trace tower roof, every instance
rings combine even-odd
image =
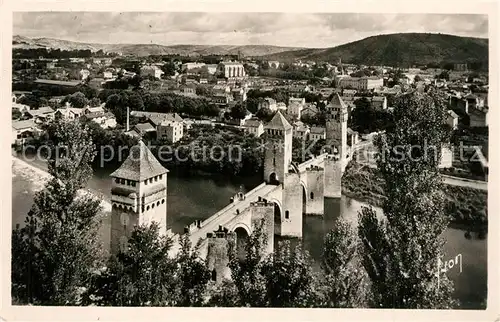
[[[347,106],[338,93],[336,93],[333,97],[332,99],[328,105],[333,106],[340,107],[343,109],[347,109]]]
[[[286,119],[281,113],[279,110],[273,117],[271,121],[270,122],[266,124],[265,128],[268,129],[272,129],[285,130],[292,129],[292,127]]]
[[[144,143],[140,140],[138,144],[132,147],[129,155],[120,167],[109,176],[114,177],[138,181],[142,181],[155,176],[167,173],[169,171],[161,165]]]

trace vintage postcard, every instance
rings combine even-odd
[[[2,34],[2,102],[4,106],[5,185],[2,205],[3,285],[1,317],[6,320],[55,320],[59,309],[64,319],[108,320],[117,314],[123,319],[163,318],[169,314],[177,321],[186,318],[178,308],[200,307],[189,319],[206,318],[210,308],[237,308],[231,313],[243,320],[318,319],[385,319],[388,314],[397,319],[434,319],[490,321],[498,318],[498,223],[492,203],[489,139],[495,123],[491,113],[498,104],[497,24],[497,3],[466,4],[440,11],[432,6],[397,5],[389,11],[390,1],[367,7],[351,4],[341,9],[313,3],[309,9],[288,3],[267,7],[262,4],[201,4],[121,6],[91,3],[89,8],[69,3],[48,8],[8,3]],[[229,312],[219,309],[220,319],[231,319]]]

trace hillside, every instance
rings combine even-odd
[[[414,33],[402,33],[400,34],[393,34],[373,36],[361,40],[330,48],[293,50],[269,55],[264,57],[271,60],[289,61],[298,59],[305,60],[314,60],[336,62],[339,57],[346,63],[374,65],[405,66],[412,64],[420,64],[448,62],[455,62],[488,61],[488,39],[464,37],[442,34]]]
[[[246,56],[261,56],[273,54],[285,51],[292,51],[300,48],[294,47],[284,47],[265,45],[245,45],[241,46],[219,45],[177,45],[167,46],[155,44],[109,44],[83,43],[57,39],[49,38],[31,38],[15,35],[12,42],[14,48],[48,48],[66,50],[82,50],[89,49],[93,51],[97,51],[101,49],[107,52],[116,52],[126,55],[145,56],[150,55],[173,54],[185,55],[190,54],[207,55],[214,54],[225,55],[238,54],[238,52]]]

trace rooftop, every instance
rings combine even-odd
[[[285,130],[292,129],[292,127],[289,123],[281,113],[279,110],[273,117],[270,122],[265,125],[266,130],[267,129],[272,129]]]
[[[38,84],[54,85],[63,86],[69,86],[73,87],[77,86],[82,82],[78,81],[62,81],[54,80],[40,79],[33,81]]]
[[[129,155],[120,167],[110,175],[112,177],[132,180],[137,181],[143,181],[150,178],[167,173],[169,171],[161,165],[144,143],[140,140],[138,144],[132,147]]]
[[[35,124],[33,120],[23,120],[21,121],[12,121],[12,128],[16,130],[19,130],[31,128],[35,126]]]
[[[49,106],[44,106],[37,109],[30,110],[28,113],[33,116],[37,116],[45,114],[48,114],[54,112],[54,110]]]

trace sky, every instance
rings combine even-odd
[[[15,12],[13,18],[13,34],[31,37],[46,37],[83,42],[106,43],[133,43],[137,44],[152,43],[164,45],[186,44],[207,45],[269,45],[318,48],[331,47],[379,34],[410,32],[420,32],[439,33],[488,38],[488,15],[468,14],[426,14],[334,13],[315,14],[305,13],[225,13],[204,12],[190,13],[184,12],[152,13],[124,12]]]

